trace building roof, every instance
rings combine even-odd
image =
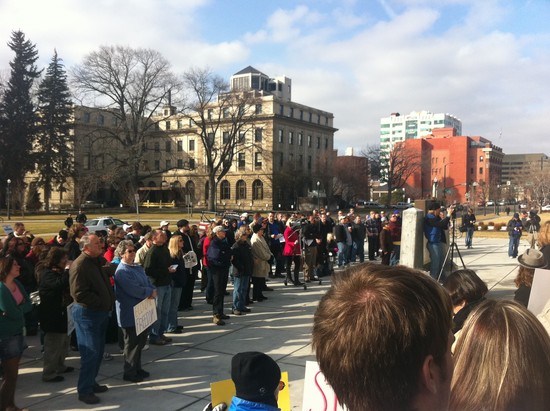
[[[266,76],[266,75],[258,70],[251,66],[247,66],[247,67],[234,74],[234,76],[238,75],[249,74],[260,74]]]

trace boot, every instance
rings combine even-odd
[[[224,322],[219,314],[217,314],[213,316],[213,323],[216,325],[221,326],[225,325],[225,322]]]
[[[293,284],[296,286],[303,286],[303,284],[304,283],[300,282],[299,278],[299,274],[300,273],[296,272],[294,274],[294,279]]]

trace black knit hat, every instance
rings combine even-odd
[[[185,227],[189,225],[189,221],[185,219],[182,219],[178,221],[176,225],[177,225],[178,228]]]
[[[281,372],[279,366],[272,358],[265,354],[260,352],[245,352],[236,354],[232,359],[231,368],[231,376],[236,388],[236,396],[245,400],[277,406],[277,401],[275,397],[275,391],[279,384],[281,376]]]

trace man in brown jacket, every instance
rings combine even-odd
[[[94,394],[108,391],[108,386],[97,384],[96,379],[104,352],[105,336],[110,312],[114,303],[114,294],[107,275],[104,271],[101,256],[103,250],[98,236],[86,234],[80,240],[81,255],[70,266],[70,291],[74,301],[72,309],[72,314],[75,325],[81,359],[81,365],[77,389],[79,400],[87,404],[96,404],[101,400]]]

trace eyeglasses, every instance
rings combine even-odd
[[[137,251],[134,249],[127,249],[126,252],[130,253],[134,253]]]
[[[279,391],[285,390],[283,389],[286,387],[286,383],[285,385],[284,381],[280,381],[279,384]]]

